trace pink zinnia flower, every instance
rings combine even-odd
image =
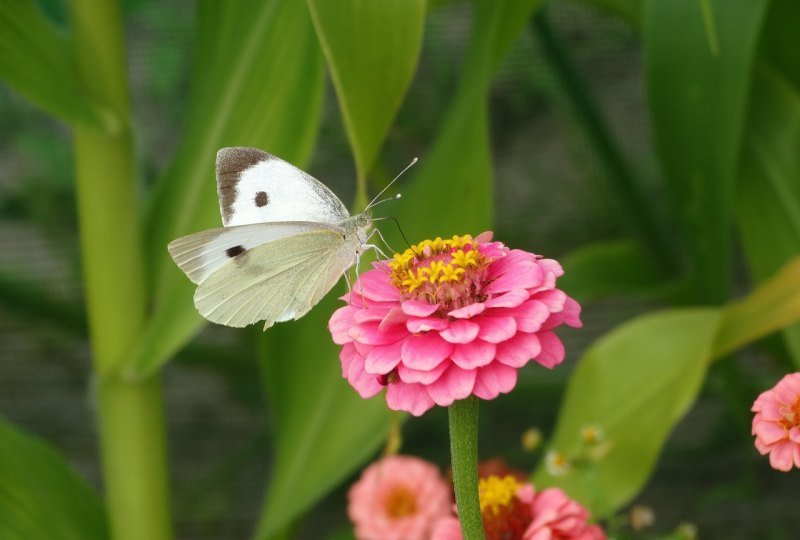
[[[433,524],[443,517],[449,514],[452,503],[448,484],[442,478],[436,466],[421,459],[408,456],[388,456],[367,467],[348,493],[348,514],[355,527],[355,535],[358,540],[428,540]]]
[[[788,471],[794,466],[800,468],[800,372],[787,375],[771,389],[764,392],[755,400],[751,410],[756,413],[752,423],[752,434],[756,436],[755,446],[762,455],[770,453],[770,465],[777,470]]]
[[[512,475],[504,477],[490,476],[479,481],[480,505],[486,540],[606,540],[606,535],[599,526],[587,524],[589,513],[583,506],[568,497],[559,488],[551,488],[535,494],[532,484],[518,482]],[[463,540],[457,516],[450,516],[439,520],[434,529],[430,540]]]
[[[514,389],[517,379],[517,371],[532,359],[549,369],[561,363],[565,353],[563,345],[552,330],[563,323],[575,327],[581,327],[579,305],[556,287],[556,279],[564,273],[558,262],[520,250],[511,250],[501,243],[491,241],[491,233],[485,233],[474,239],[468,235],[447,240],[426,240],[387,261],[375,263],[373,269],[362,274],[349,293],[342,298],[349,304],[333,313],[329,326],[335,342],[343,346],[340,355],[344,376],[363,398],[372,397],[386,387],[386,400],[391,409],[407,411],[418,416],[435,405],[446,406],[472,395],[487,400]]]

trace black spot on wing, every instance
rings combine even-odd
[[[237,196],[237,185],[240,179],[241,172],[255,165],[260,162],[272,158],[269,154],[258,149],[245,147],[227,147],[219,150],[216,159],[216,171],[218,195],[223,220],[226,224],[232,216],[232,206]]]
[[[264,191],[258,191],[255,196],[255,203],[257,207],[262,207],[266,206],[269,202],[269,198],[268,194]]]
[[[226,254],[229,258],[233,258],[246,252],[246,250],[242,245],[238,245],[227,249]]]

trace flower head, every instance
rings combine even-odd
[[[358,540],[428,540],[432,525],[439,519],[449,514],[451,505],[450,488],[441,476],[436,466],[421,459],[409,456],[388,456],[367,467],[348,493],[348,514],[355,527],[355,535]]]
[[[764,392],[755,400],[751,410],[756,413],[752,423],[752,434],[756,437],[755,446],[762,455],[770,453],[770,465],[777,470],[788,471],[794,466],[800,468],[800,372],[787,375],[771,389]]]
[[[449,406],[454,401],[473,395],[483,399],[492,399],[516,386],[517,371],[532,359],[550,369],[564,359],[564,347],[552,330],[563,323],[575,327],[581,327],[579,305],[556,287],[556,279],[564,273],[558,262],[520,250],[512,250],[499,242],[492,242],[490,232],[473,239],[470,235],[424,241],[363,273],[344,299],[349,303],[335,312],[328,324],[335,342],[343,346],[340,355],[344,376],[363,398],[371,397],[387,387],[386,399],[390,408],[420,415],[434,405]]]
[[[481,513],[487,540],[548,540],[556,538],[563,540],[603,540],[607,537],[599,526],[587,524],[589,512],[577,502],[568,498],[560,489],[550,488],[536,494],[532,485],[518,480],[511,476],[490,476],[479,480],[479,492]],[[434,528],[431,540],[463,540],[457,516],[450,516],[440,520]]]

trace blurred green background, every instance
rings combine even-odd
[[[670,19],[672,42],[653,29],[657,2],[551,0],[528,20],[487,79],[491,194],[481,194],[479,223],[491,221],[497,239],[546,256],[574,262],[576,281],[564,281],[565,290],[585,301],[584,329],[560,332],[569,353],[564,366],[550,373],[533,367],[522,371],[517,390],[481,407],[480,457],[502,457],[515,467],[533,471],[542,455],[524,452],[519,437],[532,425],[552,434],[568,376],[587,345],[624,321],[666,305],[716,304],[748,292],[798,251],[800,177],[783,170],[785,213],[794,227],[788,247],[772,259],[756,252],[764,239],[744,225],[736,232],[726,214],[721,237],[738,238],[723,248],[686,240],[687,231],[718,227],[690,175],[721,171],[732,178],[748,172],[747,151],[762,157],[786,140],[788,159],[767,156],[765,168],[797,165],[796,142],[757,118],[742,98],[736,126],[709,113],[705,132],[682,132],[693,112],[675,108],[663,95],[684,89],[664,87],[674,76],[651,58],[682,42],[681,19]],[[97,404],[87,332],[76,205],[75,161],[70,130],[4,84],[0,97],[0,416],[50,444],[100,493],[103,485],[95,417]],[[136,369],[154,369],[178,350],[162,370],[176,539],[250,538],[259,522],[274,457],[273,435],[285,410],[269,402],[271,368],[262,366],[265,354],[291,359],[292,322],[275,329],[273,342],[264,344],[258,333],[209,325],[182,347],[200,325],[193,319],[175,331],[176,341],[152,339]],[[702,538],[794,538],[800,527],[797,475],[774,472],[754,450],[749,433],[751,401],[792,366],[792,348],[774,339],[713,367],[694,407],[670,436],[647,485],[633,502],[652,506],[657,518],[649,538],[667,533],[684,521],[696,524]],[[486,13],[466,2],[441,2],[428,5],[417,71],[373,165],[357,171],[337,95],[329,75],[320,84],[318,134],[312,109],[284,134],[311,128],[294,149],[264,148],[304,167],[349,203],[355,198],[355,179],[368,177],[378,186],[417,155],[422,163],[397,184],[404,198],[381,208],[381,214],[397,214],[414,241],[426,234],[450,235],[482,231],[453,229],[464,209],[441,195],[460,192],[462,171],[438,179],[447,189],[413,181],[434,176],[424,169],[461,83],[474,15]],[[214,58],[200,43],[194,31],[216,20],[200,17],[194,1],[129,0],[122,3],[139,196],[171,191],[160,178],[194,167],[200,179],[191,185],[207,199],[214,194],[213,153],[197,157],[180,145],[205,129],[202,116],[213,117],[217,106],[212,89],[194,99],[204,64],[215,75],[232,57]],[[342,469],[346,478],[296,523],[296,538],[316,539],[347,531],[346,490],[357,472]],[[800,44],[795,37],[767,67],[748,67],[745,76],[779,82],[793,116],[771,111],[763,115],[776,124],[787,117],[797,124]],[[448,457],[445,410],[405,422],[403,451],[447,465]],[[724,2],[696,1],[698,22],[708,46],[727,62],[739,28]],[[623,259],[605,276],[601,260],[568,257],[584,246],[615,242],[622,238],[658,240],[655,257]],[[758,221],[772,210],[771,202],[746,208],[759,195],[742,190],[721,190],[723,212],[738,204],[739,220]],[[784,12],[796,16],[788,2],[761,2],[758,21],[772,25],[756,47],[765,56]],[[146,234],[155,239],[211,218],[199,209],[177,226],[165,217]],[[321,73],[322,58],[291,43],[284,62]],[[178,191],[145,205],[150,215],[170,215],[186,192]],[[37,4],[60,29],[68,27],[68,8],[56,0]],[[145,264],[157,268],[167,256],[164,241],[144,248]],[[151,272],[149,284],[177,283],[183,277],[166,265]],[[735,100],[736,96],[709,94],[701,79],[693,89],[697,102]],[[725,145],[736,149],[736,158],[697,158]],[[322,326],[336,304],[331,300],[318,306],[314,324]],[[470,163],[474,147],[449,152],[449,159]],[[362,458],[376,455],[383,433],[377,432]],[[646,217],[642,221],[631,210],[628,194]],[[290,87],[282,97],[316,91]],[[260,88],[258,99],[270,101],[270,86]],[[697,54],[686,46],[686,71]],[[704,18],[703,7],[711,5],[718,17]],[[767,83],[748,92],[774,92]],[[724,269],[714,280],[714,260]],[[302,412],[291,419],[302,430]],[[353,392],[337,378],[343,395]],[[268,124],[273,116],[248,120]]]

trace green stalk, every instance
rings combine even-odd
[[[541,44],[544,55],[555,73],[566,96],[574,110],[576,118],[583,125],[586,134],[598,158],[607,171],[605,189],[610,195],[617,212],[633,236],[638,238],[660,264],[667,269],[676,270],[675,258],[671,257],[672,249],[649,209],[650,205],[641,189],[641,183],[629,165],[604,118],[600,108],[570,57],[566,48],[551,25],[546,9],[541,9],[533,19],[532,28]]]
[[[463,400],[455,401],[449,408],[449,425],[452,469],[457,510],[464,540],[485,540],[479,501],[477,463],[478,398],[471,396]]]
[[[74,132],[78,209],[89,328],[92,349],[106,498],[112,535],[115,540],[169,540],[172,536],[170,514],[164,419],[160,380],[156,377],[140,381],[125,380],[118,375],[130,358],[135,343],[144,325],[147,300],[140,234],[141,229],[133,145],[129,120],[130,110],[120,9],[117,1],[76,0],[70,3],[71,28],[77,71],[86,92],[92,100],[108,108],[117,118],[115,132],[103,132],[77,125]]]

